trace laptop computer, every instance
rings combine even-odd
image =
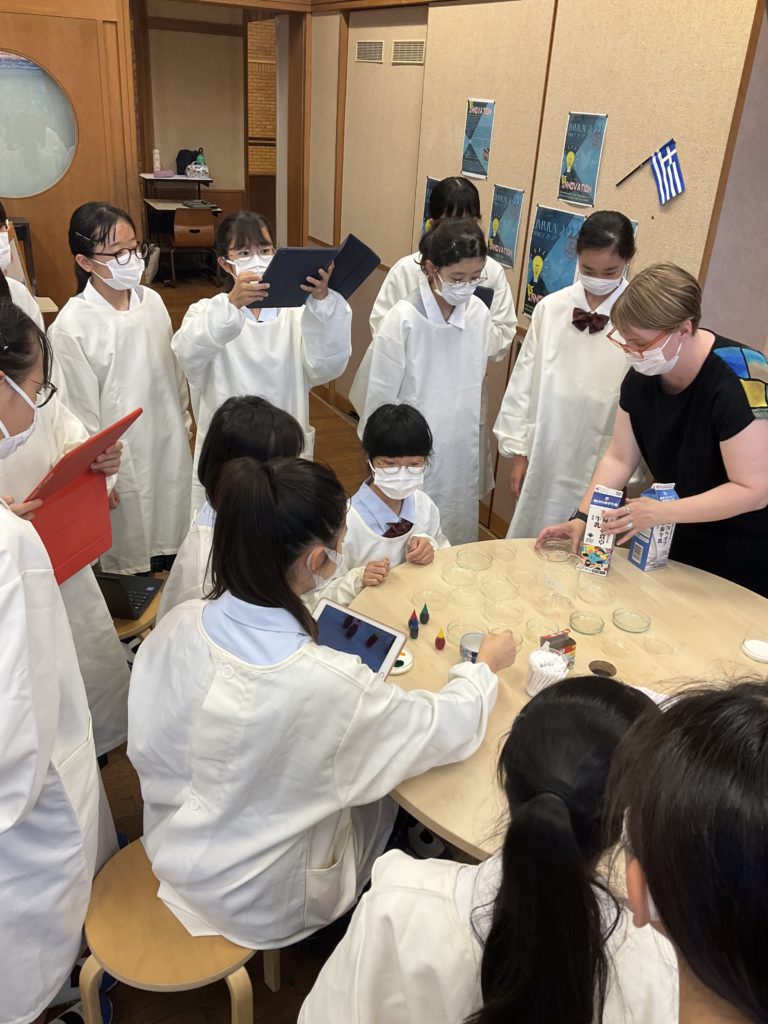
[[[145,577],[137,577],[123,574],[100,572],[96,571],[95,575],[109,611],[113,618],[131,619],[135,620],[139,619],[156,594],[162,589],[163,581]]]

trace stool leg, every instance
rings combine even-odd
[[[225,980],[230,992],[231,1002],[231,1024],[253,1024],[253,998],[251,982],[246,967],[242,966],[235,972],[227,976]]]
[[[281,984],[280,953],[280,949],[263,950],[263,963],[264,981],[268,988],[273,992],[279,991]]]
[[[97,959],[92,954],[81,969],[79,983],[85,1024],[103,1024],[99,995],[99,988],[103,972],[103,968]]]

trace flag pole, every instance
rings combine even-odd
[[[615,188],[620,186],[644,166],[649,163],[652,158],[653,153],[652,155],[648,157],[639,164],[619,181],[617,182]]]

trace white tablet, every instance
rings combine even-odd
[[[333,649],[358,656],[364,664],[383,677],[388,674],[406,643],[405,634],[374,620],[326,599],[321,599],[313,613],[318,625],[318,643]]]

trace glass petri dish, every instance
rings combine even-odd
[[[508,601],[517,598],[519,594],[519,587],[507,579],[494,576],[481,580],[480,590],[486,600],[491,601]]]
[[[669,656],[673,653],[674,649],[671,643],[660,637],[648,637],[642,642],[642,646],[646,652],[654,656],[659,657]]]
[[[537,578],[534,573],[523,569],[512,568],[507,574],[510,581],[516,585],[522,590],[526,590],[534,586],[537,582]]]
[[[619,608],[614,610],[612,617],[613,623],[620,629],[626,632],[635,633],[643,633],[649,630],[651,623],[650,617],[641,612],[631,609],[623,608]]]
[[[525,634],[527,639],[537,647],[540,646],[540,638],[544,635],[548,635],[559,632],[561,628],[557,622],[551,619],[537,618],[531,618],[525,624]]]
[[[510,628],[523,622],[525,615],[524,607],[511,601],[495,601],[487,603],[483,606],[483,612],[490,623],[495,627],[502,628]]]
[[[581,571],[579,578],[576,595],[578,599],[588,604],[597,605],[606,605],[615,603],[616,596],[614,591],[604,578],[599,577]]]
[[[547,562],[564,562],[571,558],[577,557],[573,553],[571,542],[563,538],[551,538],[543,542],[536,550],[538,557]]]
[[[536,596],[536,604],[545,614],[556,616],[560,619],[566,620],[574,610],[574,606],[571,600],[567,595],[554,591],[549,591]]]
[[[479,623],[477,619],[472,620],[468,619],[459,619],[449,622],[445,633],[447,641],[458,648],[460,643],[461,638],[464,634],[475,632],[485,633],[486,629],[484,625]]]
[[[604,621],[602,617],[594,613],[582,611],[574,611],[570,617],[570,625],[573,630],[585,635],[595,635],[600,633],[604,628]]]
[[[521,648],[525,639],[522,631],[518,629],[511,629],[518,652]],[[488,630],[489,634],[498,635],[506,631],[510,627],[495,626]]]
[[[461,549],[457,552],[456,559],[457,565],[465,569],[475,572],[480,572],[488,570],[491,566],[492,562],[492,555],[481,548],[473,546],[467,548]]]
[[[631,648],[627,643],[621,640],[613,639],[606,639],[601,645],[602,650],[613,658],[621,658],[628,657],[631,653]]]
[[[439,588],[426,588],[424,589],[415,591],[411,596],[412,607],[416,612],[418,616],[425,604],[430,614],[443,610],[448,606],[449,600],[449,595],[447,591]]]
[[[506,541],[500,540],[487,543],[487,547],[491,554],[494,562],[506,564],[515,560],[517,556],[517,550],[512,541]]]
[[[448,565],[442,572],[442,579],[452,587],[460,587],[475,586],[477,581],[477,573],[457,565]]]
[[[451,599],[453,604],[463,608],[478,608],[482,602],[482,598],[475,587],[459,587],[452,592]]]

